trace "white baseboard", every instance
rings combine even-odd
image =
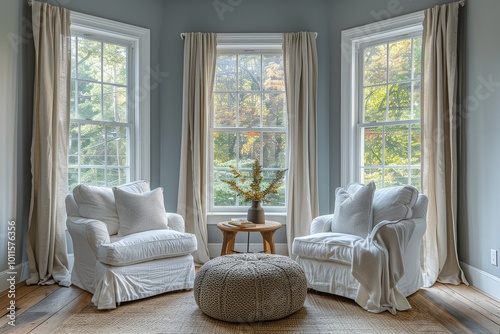
[[[500,278],[499,278],[479,269],[467,264],[463,262],[460,262],[461,267],[470,285],[490,295],[495,298],[500,300]]]
[[[221,243],[209,243],[208,246],[210,258],[214,258],[220,256],[222,245]],[[275,243],[276,254],[288,256],[288,251],[286,243]],[[263,251],[263,243],[249,243],[249,252],[258,252]],[[235,243],[235,251],[246,252],[247,243]]]
[[[25,280],[29,278],[29,266],[28,261],[27,261],[20,264],[16,265],[14,270],[6,270],[2,272],[0,272],[0,291],[4,291],[9,289],[11,283],[7,280],[11,278],[11,276],[15,276],[15,280],[16,284]]]

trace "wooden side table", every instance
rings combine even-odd
[[[260,232],[262,236],[263,242],[264,252],[270,254],[275,254],[274,235],[275,231],[282,227],[282,224],[278,222],[266,220],[264,224],[256,224],[256,226],[247,228],[241,227],[230,227],[221,222],[216,225],[221,231],[223,235],[223,242],[221,252],[221,256],[235,253],[234,248],[235,240],[237,232],[246,232],[250,233],[255,232]],[[247,251],[248,249],[248,241],[247,243]]]

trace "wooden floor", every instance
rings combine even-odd
[[[65,288],[57,285],[43,286],[27,286],[21,283],[16,289],[16,326],[12,327],[8,323],[9,319],[7,310],[10,300],[6,292],[0,293],[0,312],[2,316],[0,320],[0,333],[55,333],[55,329],[59,327],[68,317],[78,312],[91,303],[91,294],[75,287]],[[410,303],[425,310],[453,333],[489,333],[500,334],[500,301],[494,299],[473,288],[464,285],[456,286],[438,284],[429,289],[422,289],[409,298]]]

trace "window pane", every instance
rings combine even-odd
[[[420,78],[421,74],[421,58],[422,38],[420,37],[413,39],[414,57],[413,63],[414,73],[414,77],[415,79]]]
[[[220,180],[234,177],[227,171],[223,170],[229,166],[236,166],[249,184],[251,177],[251,168],[255,159],[259,159],[264,169],[264,173],[275,173],[264,168],[286,168],[286,132],[263,132],[262,127],[271,128],[286,128],[286,102],[284,90],[284,80],[283,59],[281,55],[218,55],[214,93],[213,124],[214,128],[239,128],[231,132],[225,131],[212,130],[213,140],[213,206],[234,206],[247,208],[250,204],[245,202],[234,193],[230,191],[228,186]],[[284,188],[272,198],[273,205],[284,206],[284,197],[285,193]]]
[[[117,45],[104,43],[103,46],[103,82],[118,84],[123,85],[127,85],[127,47]]]
[[[222,132],[214,132],[214,141],[213,145],[214,155],[214,167],[227,167],[231,166],[236,167],[237,165],[236,157],[237,147],[237,137],[236,133]]]
[[[364,90],[364,122],[367,123],[379,121],[386,121],[387,90],[387,86],[383,85],[385,86],[381,86],[366,88]]]
[[[408,125],[396,125],[385,127],[385,165],[408,165]]]
[[[408,174],[408,169],[404,168],[386,168],[385,170],[384,181],[384,187],[388,187],[398,185],[405,185],[409,183]]]
[[[71,78],[76,78],[76,66],[77,62],[76,49],[77,38],[74,36],[72,36],[71,39]]]
[[[70,167],[69,169],[68,167],[68,192],[71,193],[74,187],[75,187],[79,184],[78,177],[78,168],[74,168]]]
[[[99,121],[103,119],[101,119],[101,84],[91,83],[83,81],[78,81],[78,113],[77,118],[82,119]]]
[[[402,120],[407,120],[411,119],[411,105],[412,101],[411,88],[411,83],[403,83],[397,84],[389,85],[389,106],[388,119],[389,121]]]
[[[383,132],[383,127],[371,127],[362,129],[362,141],[364,145],[362,161],[363,161],[364,166],[378,166],[382,165],[382,154]]]
[[[78,38],[78,57],[77,64],[78,78],[83,79],[95,81],[101,81],[101,42],[95,41],[88,39],[82,38]]]
[[[275,55],[271,55],[262,57],[263,69],[263,90],[273,90],[284,91],[284,73],[282,57]]]
[[[279,188],[278,193],[266,196],[266,200],[268,200],[268,202],[264,202],[263,205],[266,206],[285,206],[285,187],[283,182],[283,185]],[[263,174],[263,181],[261,187],[262,190],[266,189],[269,185],[274,179],[276,172],[272,171],[264,171]]]
[[[260,132],[245,132],[240,135],[240,159],[239,168],[250,168],[253,164],[255,159],[260,159],[261,143],[260,136]]]
[[[404,40],[389,44],[389,82],[396,82],[411,79],[412,63],[412,59],[411,54],[412,50],[411,39]]]
[[[214,206],[236,206],[236,193],[231,190],[227,184],[221,181],[223,179],[227,180],[235,178],[229,171],[214,171],[214,180],[213,185],[214,189],[213,194],[214,192]]]
[[[81,168],[80,181],[80,183],[100,186],[104,186],[106,185],[105,178],[105,169],[103,168]]]
[[[286,111],[286,106],[285,93],[267,93],[263,95],[262,113],[263,119],[263,127],[285,127]]]
[[[235,102],[236,93],[214,93],[214,102],[215,124],[216,127],[236,127],[236,100]]]
[[[411,125],[411,165],[416,166],[420,166],[421,158],[421,128],[420,124],[415,124]]]
[[[127,123],[127,87],[120,87],[109,85],[103,84],[103,114],[104,120],[118,122]]]
[[[264,168],[285,168],[286,150],[286,137],[284,133],[264,133],[263,136],[264,143],[263,144],[263,161],[261,162]]]
[[[116,127],[107,127],[107,165],[112,166],[128,166],[127,151],[127,145],[128,141],[127,128],[118,126]]]
[[[413,119],[420,119],[421,109],[420,104],[421,106],[420,95],[420,89],[421,89],[420,85],[420,81],[415,81],[417,82],[413,82]]]
[[[71,79],[70,86],[70,118],[72,119],[76,118],[76,100],[75,102],[76,94],[76,83],[74,79]]]
[[[103,122],[134,123],[134,118],[129,119],[128,98],[128,82],[130,70],[128,62],[128,46],[119,45],[97,41],[84,37],[78,37],[72,36],[71,90],[70,111],[70,144],[68,158],[71,176],[68,183],[69,188],[75,182],[97,185],[111,186],[125,183],[130,180],[131,138],[131,129],[127,126],[106,126]],[[94,124],[85,124],[87,119]]]
[[[105,151],[104,130],[104,126],[87,124],[81,126],[81,138],[80,142],[81,150],[81,165],[103,166],[105,162]]]
[[[260,126],[261,99],[261,93],[239,93],[239,127],[256,127]]]
[[[239,90],[248,90],[259,91],[261,88],[261,55],[240,55],[239,58]]]
[[[385,84],[387,77],[387,45],[384,44],[364,49],[364,86],[369,86],[379,84]]]
[[[410,184],[420,190],[421,188],[421,172],[420,168],[415,168],[417,169],[411,169],[411,182]]]
[[[368,183],[372,181],[375,183],[377,189],[382,187],[382,170],[381,168],[377,168],[375,169],[361,169],[361,176],[362,178],[361,183]]]
[[[70,139],[69,148],[68,165],[73,166],[77,166],[78,164],[78,158],[79,154],[78,147],[78,125],[73,123],[70,123]]]
[[[109,187],[118,186],[122,184],[127,183],[129,179],[129,168],[108,168],[107,171],[107,186]]]
[[[218,55],[217,57],[216,66],[215,91],[232,91],[236,90],[236,55]]]

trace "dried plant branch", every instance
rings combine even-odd
[[[239,195],[243,197],[245,201],[269,201],[265,197],[272,194],[276,194],[283,183],[283,179],[287,170],[277,170],[273,181],[263,190],[261,190],[261,186],[263,178],[262,166],[257,158],[252,165],[252,180],[249,187],[249,190],[245,190],[245,177],[234,167],[230,165],[230,173],[234,176],[234,180],[220,180],[229,185],[230,189],[234,191]],[[241,185],[238,184],[239,181]]]

